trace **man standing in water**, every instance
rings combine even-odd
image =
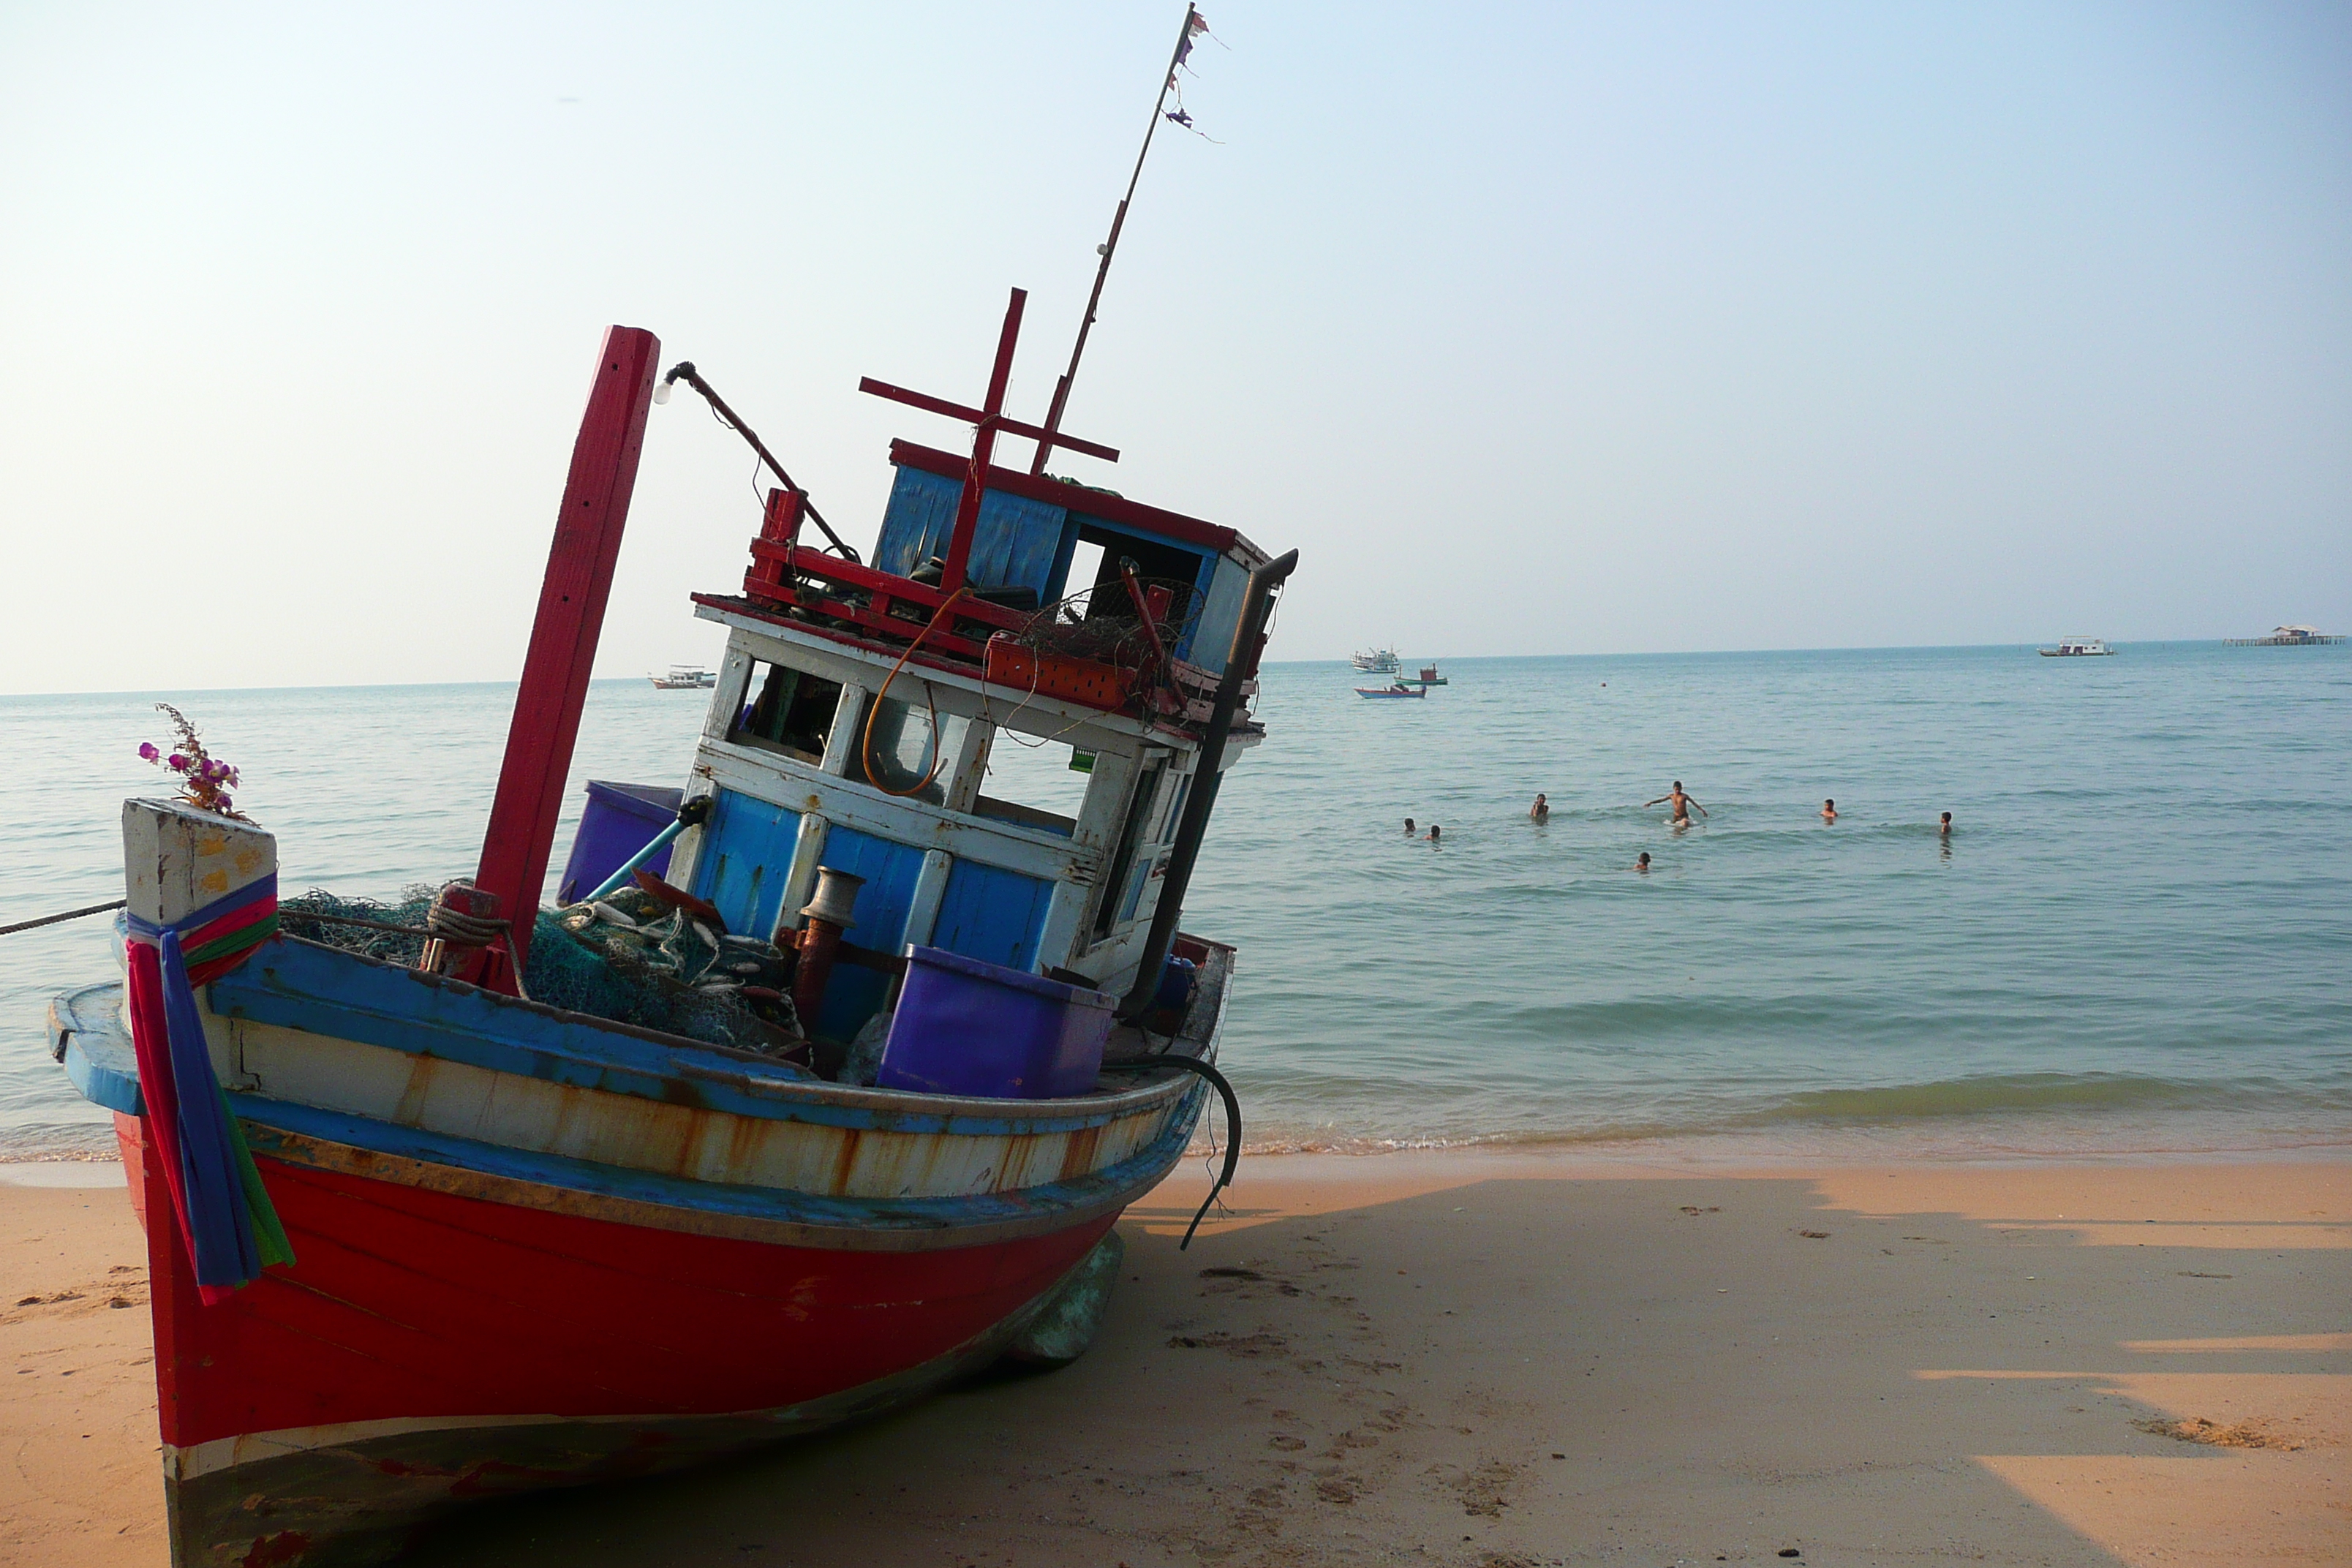
[[[1539,793],[1535,797],[1529,814],[1530,819],[1539,823],[1548,820],[1549,809],[1546,795]]]
[[[1645,808],[1663,803],[1671,803],[1673,809],[1672,826],[1685,827],[1691,825],[1689,813],[1696,808],[1703,817],[1707,815],[1705,808],[1685,792],[1682,781],[1675,780],[1669,795],[1643,803]]]
[[[1952,813],[1948,810],[1942,813],[1939,826],[1939,832],[1941,836],[1948,837],[1952,833]]]
[[[1825,823],[1832,823],[1837,819],[1838,814],[1835,808],[1833,799],[1825,799],[1820,816]]]

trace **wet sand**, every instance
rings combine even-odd
[[[1626,1161],[1459,1154],[1247,1159],[1231,1212],[1180,1255],[1174,1243],[1206,1183],[1194,1162],[1129,1218],[1129,1268],[1093,1352],[1063,1372],[986,1379],[866,1427],[679,1477],[475,1510],[437,1529],[406,1561],[453,1568],[754,1564],[1076,1565],[1762,1562],[2148,1564],[2352,1562],[2352,1161],[1994,1166],[1932,1163],[1727,1170],[1659,1153]],[[146,1312],[142,1247],[121,1191],[0,1184],[0,1562],[163,1564]]]

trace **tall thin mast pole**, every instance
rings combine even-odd
[[[1045,437],[1038,442],[1031,470],[1033,475],[1042,474],[1062,417],[1114,256],[1123,224],[1168,95],[1184,57],[1197,12],[1190,3],[1126,193],[1118,205],[1107,241],[1100,248],[1097,270],[1067,368],[1060,377],[1044,426]]]

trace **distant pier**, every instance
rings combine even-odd
[[[2346,640],[2344,636],[2321,633],[2315,627],[2305,626],[2284,626],[2275,628],[2270,636],[2255,638],[2238,638],[2225,639],[2227,647],[2279,647],[2339,644]]]

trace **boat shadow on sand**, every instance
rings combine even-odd
[[[2023,1196],[1992,1191],[2015,1173],[1974,1173],[1952,1205],[1927,1176],[1613,1178],[1482,1177],[1479,1156],[1375,1169],[1307,1157],[1293,1181],[1277,1161],[1244,1174],[1270,1202],[1234,1208],[1184,1255],[1174,1247],[1202,1180],[1189,1169],[1129,1214],[1127,1267],[1092,1355],[1052,1379],[992,1373],[902,1414],[679,1477],[497,1505],[441,1526],[409,1560],[457,1565],[908,1562],[1352,1562],[1417,1543],[1444,1563],[1553,1563],[1609,1545],[1709,1561],[1953,1547],[2099,1563],[2179,1546],[2172,1519],[2252,1554],[2257,1540],[2325,1553],[2330,1523],[2316,1507],[2271,1509],[2343,1481],[2347,1350],[2330,1305],[2352,1288],[2342,1225],[2258,1217],[2230,1226],[2152,1171],[2037,1172]]]

